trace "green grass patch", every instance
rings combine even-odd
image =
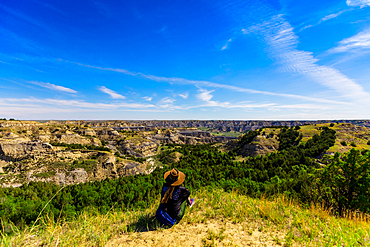
[[[91,159],[89,160],[85,160],[79,161],[75,160],[71,165],[69,168],[69,170],[72,170],[78,168],[82,168],[87,172],[93,172],[95,169],[97,162],[98,164],[97,160]]]
[[[63,168],[67,167],[69,163],[64,161],[54,161],[56,162],[52,162],[49,166],[52,168]]]
[[[109,152],[111,151],[109,148],[102,146],[89,145],[75,144],[60,143],[56,142],[51,142],[50,144],[54,146],[66,147],[67,150],[90,150],[105,151]]]
[[[212,135],[217,136],[233,137],[237,137],[243,134],[244,133],[239,132],[235,132],[234,131],[230,132],[211,132]]]
[[[298,204],[282,196],[277,196],[273,199],[262,198],[258,199],[240,195],[235,191],[228,193],[221,190],[210,188],[203,188],[191,195],[196,199],[196,205],[187,211],[179,226],[193,225],[210,222],[214,224],[225,225],[225,222],[242,225],[244,233],[250,235],[257,230],[267,237],[278,231],[282,237],[275,240],[284,246],[366,246],[369,240],[370,232],[370,224],[367,220],[366,216],[349,212],[344,218],[335,217],[318,205],[311,205],[307,207],[302,207]],[[85,211],[69,220],[60,220],[58,216],[48,215],[39,220],[40,224],[20,230],[15,225],[7,225],[10,231],[8,235],[3,233],[0,243],[1,246],[21,246],[25,245],[50,246],[104,246],[111,240],[127,234],[145,238],[145,231],[167,231],[167,234],[178,234],[174,231],[177,226],[167,230],[161,227],[153,216],[158,205],[159,197],[157,197],[157,202],[150,204],[145,210],[138,210],[116,209],[114,205],[110,211],[104,214],[97,212]],[[210,240],[215,239],[221,242],[226,237],[221,230],[219,233],[208,230],[206,238]],[[194,239],[198,233],[194,232]]]

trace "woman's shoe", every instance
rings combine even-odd
[[[190,200],[190,208],[195,204],[195,200],[193,198],[191,199]]]

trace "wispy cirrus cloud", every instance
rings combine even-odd
[[[62,86],[53,84],[46,82],[36,81],[32,81],[21,79],[16,79],[12,80],[5,78],[0,78],[2,80],[3,80],[14,83],[19,84],[25,83],[32,84],[45,88],[55,91],[58,91],[71,93],[75,94],[78,92],[75,90]]]
[[[130,108],[139,109],[152,108],[156,106],[152,104],[125,103],[110,104],[102,103],[98,103],[88,102],[80,100],[67,100],[53,99],[49,98],[43,99],[36,98],[30,97],[32,98],[0,98],[0,106],[26,106],[24,105],[38,107],[47,105],[51,105],[59,107],[68,107],[70,110],[70,107],[77,108],[100,109],[107,109]]]
[[[229,39],[226,43],[221,49],[222,50],[223,50],[227,49],[229,44],[232,40],[233,39]]]
[[[348,11],[348,9],[344,10],[343,10],[336,13],[330,14],[320,19],[319,23],[335,18],[344,13]]]
[[[74,90],[63,86],[52,84],[47,82],[33,81],[26,81],[26,82],[46,88],[51,90],[58,91],[66,92],[75,94],[78,92]]]
[[[106,86],[100,86],[98,89],[102,92],[103,92],[111,96],[111,98],[116,99],[125,99],[125,96],[121,95],[114,91],[105,87]]]
[[[65,15],[65,13],[49,4],[47,4],[41,1],[37,0],[35,0],[37,3],[45,7],[55,11],[61,14]]]
[[[178,94],[181,98],[186,99],[188,98],[189,94],[187,92],[183,94]]]
[[[306,76],[324,86],[336,91],[343,96],[349,97],[354,100],[363,99],[368,99],[369,95],[368,93],[364,91],[363,87],[336,69],[328,66],[317,65],[318,60],[313,56],[311,52],[303,51],[297,49],[298,42],[298,36],[294,33],[293,28],[285,19],[282,14],[272,16],[269,20],[268,20],[247,29],[242,29],[244,34],[254,33],[261,37],[268,44],[267,52],[271,58],[275,60],[280,66],[282,72],[298,73]]]
[[[280,93],[250,89],[226,84],[216,83],[208,81],[191,80],[183,78],[175,77],[165,77],[146,74],[139,72],[134,72],[123,69],[117,68],[111,68],[95,66],[76,62],[65,61],[71,63],[89,68],[126,74],[127,75],[134,76],[140,78],[151,80],[158,82],[176,83],[181,84],[219,88],[245,93],[258,94],[296,99],[308,101],[325,103],[336,104],[349,104],[351,103],[332,100],[312,97],[300,95]]]
[[[253,104],[249,103],[247,104],[244,102],[233,103],[227,102],[221,102],[213,100],[212,101],[213,95],[210,93],[214,92],[214,90],[210,90],[200,89],[198,94],[195,96],[201,101],[205,103],[196,106],[191,108],[211,107],[224,108],[266,108],[276,106],[276,104],[274,103],[263,103]]]
[[[130,111],[137,112],[158,112],[160,111],[155,105],[149,104],[125,103],[111,104],[88,102],[81,100],[63,100],[47,98],[42,99],[33,97],[31,98],[0,98],[0,105],[1,113],[10,117],[16,118],[31,119],[70,119],[72,114],[77,119],[82,119],[86,118],[93,119],[97,119],[100,117],[96,113],[113,112],[117,115],[117,112],[126,112]]]
[[[158,105],[160,108],[173,109],[171,110],[176,109],[181,109],[184,107],[174,105],[174,102],[177,100],[168,97],[164,97],[166,98],[162,98],[158,103]]]
[[[205,102],[205,104],[201,104],[195,107],[198,107],[196,108],[207,107],[225,108],[228,109],[237,108],[241,109],[260,108],[265,108],[270,111],[279,111],[291,109],[310,110],[330,110],[336,108],[331,105],[327,105],[305,104],[288,104],[284,105],[273,103],[262,103],[240,102],[233,103],[227,102],[221,102],[212,100],[213,96],[211,93],[215,90],[208,91],[210,90],[200,89],[198,94],[196,96],[199,100]]]
[[[151,101],[153,97],[145,96],[146,97],[141,97],[144,99],[148,101]]]
[[[344,9],[346,10],[338,11],[340,12],[330,14],[325,16],[318,21],[318,22],[314,24],[310,24],[305,26],[300,29],[300,32],[308,28],[310,28],[318,25],[326,21],[336,18],[344,13],[348,11],[351,11],[355,9]]]
[[[0,35],[6,40],[10,42],[18,45],[18,47],[22,47],[30,51],[39,53],[45,51],[45,49],[33,41],[22,37],[15,33],[4,28],[0,26]],[[3,55],[5,54],[0,54]]]
[[[333,106],[324,105],[306,104],[297,104],[281,105],[274,103],[261,103],[241,102],[237,102],[233,103],[229,102],[221,102],[214,100],[212,100],[213,96],[211,93],[215,90],[208,91],[210,90],[200,89],[198,94],[195,96],[201,101],[205,103],[196,106],[191,108],[213,107],[218,108],[223,108],[230,109],[235,108],[242,109],[261,108],[265,108],[270,111],[274,111],[288,109],[294,109],[317,110],[326,110],[333,109]]]
[[[370,6],[370,0],[347,0],[346,2],[348,6],[358,6],[362,8],[363,7]]]
[[[49,32],[54,33],[54,30],[53,30],[46,24],[28,16],[17,10],[15,10],[6,6],[2,4],[0,4],[0,8],[4,10],[10,14],[17,18],[25,21],[33,25],[33,26],[37,26],[49,31]]]
[[[340,41],[338,46],[331,49],[329,52],[339,53],[341,52],[365,50],[370,50],[370,28],[367,29],[351,37],[344,39]]]

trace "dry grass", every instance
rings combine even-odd
[[[180,224],[170,229],[164,229],[152,218],[158,204],[153,204],[145,210],[126,211],[116,210],[103,215],[86,212],[71,220],[56,220],[52,217],[45,217],[39,220],[39,225],[20,231],[14,226],[12,235],[3,235],[0,246],[101,246],[108,243],[120,244],[125,239],[137,239],[131,243],[152,245],[146,240],[151,239],[153,245],[159,245],[160,234],[171,235],[175,240],[177,235],[184,237],[178,246],[184,246],[188,245],[186,241],[198,241],[199,245],[208,246],[223,245],[242,246],[252,239],[268,245],[303,246],[366,246],[370,241],[370,224],[366,215],[348,212],[346,218],[339,218],[335,217],[318,205],[312,205],[308,208],[304,208],[282,196],[271,199],[262,198],[256,199],[240,195],[236,192],[227,193],[217,189],[204,189],[192,195],[196,198],[196,205],[187,212]],[[241,233],[235,235],[235,231]]]

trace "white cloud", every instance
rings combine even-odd
[[[231,85],[216,83],[208,81],[203,81],[191,80],[183,78],[173,77],[164,77],[144,74],[140,72],[132,72],[124,69],[114,68],[108,68],[89,65],[75,62],[70,62],[81,66],[101,70],[107,71],[111,71],[141,78],[155,81],[162,82],[184,84],[200,86],[204,86],[218,88],[227,89],[233,91],[249,93],[254,94],[259,94],[289,98],[292,98],[301,100],[317,102],[335,104],[351,104],[347,102],[342,102],[334,100],[330,100],[326,99],[291,94],[277,93],[266,91],[257,90],[235,86]],[[242,29],[246,32],[248,30]]]
[[[229,39],[226,43],[221,49],[222,50],[224,50],[228,48],[228,44],[233,40],[231,39]]]
[[[100,91],[105,93],[111,96],[111,98],[116,99],[125,99],[125,96],[119,94],[112,90],[105,87],[106,86],[102,86],[98,88]]]
[[[13,105],[19,106],[26,105],[28,106],[32,104],[38,107],[41,105],[53,105],[63,107],[75,107],[79,108],[102,109],[107,109],[128,108],[148,108],[155,107],[155,105],[149,104],[125,103],[112,104],[100,103],[96,103],[88,102],[80,100],[70,100],[48,99],[26,98],[2,98],[0,101],[0,105]]]
[[[49,83],[42,82],[36,81],[28,81],[26,82],[30,83],[46,88],[57,91],[61,91],[71,93],[76,93],[78,92],[74,90],[69,88],[53,84]]]
[[[168,97],[163,98],[160,102],[161,103],[167,103],[171,104],[177,100],[172,99]]]
[[[178,94],[179,96],[185,99],[187,99],[189,95],[187,92],[183,94]]]
[[[342,14],[348,11],[352,11],[354,9],[346,9],[341,11],[340,11],[336,13],[330,14],[322,18],[315,24],[310,24],[305,26],[300,29],[300,32],[308,28],[310,28],[318,25],[328,20],[336,18]]]
[[[339,13],[334,13],[326,16],[322,18],[321,18],[319,23],[321,23],[321,22],[329,20],[337,17],[343,13],[349,10],[344,10],[342,11],[337,12]]]
[[[304,26],[304,27],[300,29],[300,32],[308,28],[315,26],[316,25],[306,25],[308,26]]]
[[[183,107],[174,105],[173,103],[177,100],[173,99],[172,99],[168,97],[164,97],[166,98],[162,98],[158,103],[158,106],[161,108],[170,110],[183,109]]]
[[[150,97],[146,96],[142,98],[146,99],[144,100],[151,101],[153,97]]]
[[[272,108],[279,109],[305,109],[322,110],[329,110],[334,108],[331,106],[326,105],[322,105],[304,104],[293,104],[291,105],[277,105],[272,107]]]
[[[370,49],[370,28],[367,29],[349,38],[347,38],[339,42],[339,45],[330,50],[330,52],[334,52],[336,53],[350,51],[355,51],[367,49]]]
[[[358,6],[362,8],[363,7],[370,6],[370,0],[347,0],[346,2],[348,6]]]
[[[268,44],[267,50],[271,58],[275,59],[281,67],[282,71],[292,73],[297,73],[302,74],[325,86],[334,90],[344,96],[350,97],[355,100],[360,99],[367,99],[370,95],[364,91],[363,87],[334,68],[326,66],[322,66],[317,64],[318,59],[314,58],[311,52],[303,51],[297,49],[298,42],[298,38],[293,31],[293,27],[284,19],[282,15],[275,15],[270,20],[244,30],[244,33],[255,33],[263,36],[263,40]]]
[[[201,89],[199,94],[197,96],[198,99],[202,101],[206,101],[209,102],[212,98],[213,97],[210,93],[214,92],[213,91],[209,91]]]
[[[87,102],[80,100],[62,100],[50,99],[28,98],[0,98],[0,105],[1,113],[5,116],[26,119],[70,119],[71,113],[76,119],[107,119],[105,113],[110,114],[111,118],[116,119],[118,112],[167,112],[173,109],[162,109],[156,105],[150,104],[124,103],[111,104]],[[88,117],[86,118],[86,114],[81,116],[81,113],[88,113]],[[102,115],[95,115],[98,113],[102,113]]]
[[[247,104],[244,102],[231,103],[229,102],[220,102],[211,100],[214,96],[210,94],[214,91],[209,91],[204,89],[200,89],[198,94],[196,96],[199,100],[204,102],[206,103],[195,106],[189,108],[193,108],[209,107],[226,108],[264,108],[276,106],[276,104],[274,103],[252,104]]]

